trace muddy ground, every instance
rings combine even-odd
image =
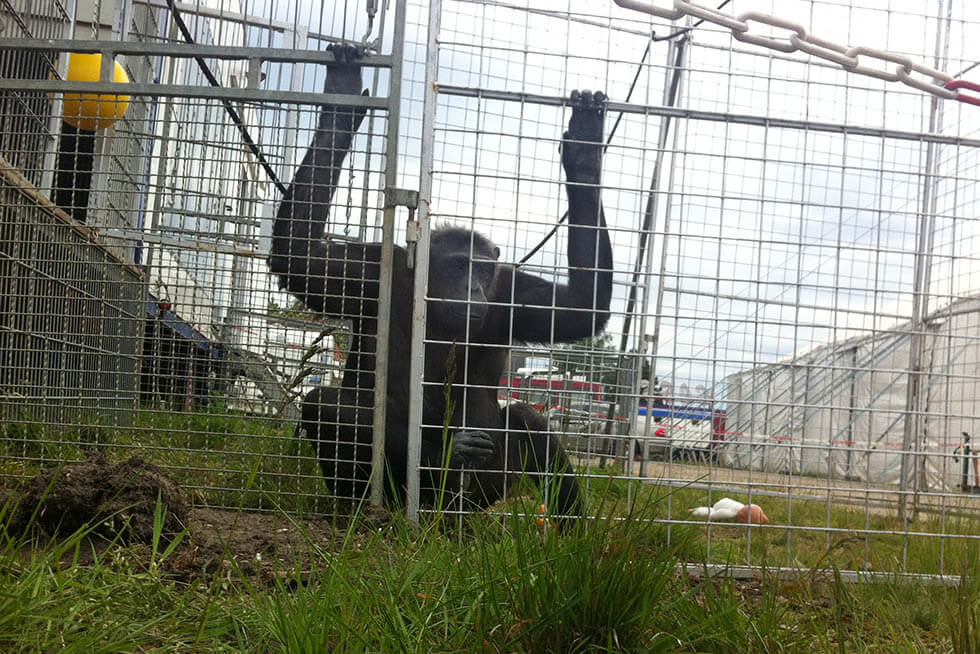
[[[176,537],[180,539],[175,551],[163,562],[164,571],[182,581],[240,570],[244,575],[269,580],[290,570],[309,571],[323,551],[339,547],[347,525],[331,519],[295,519],[278,514],[193,507],[177,484],[154,465],[136,457],[115,464],[100,454],[93,454],[88,460],[44,471],[16,490],[0,488],[0,507],[6,499],[13,499],[13,508],[5,518],[7,528],[16,533],[28,530],[45,539],[71,534],[84,526],[91,531],[79,553],[81,563],[88,563],[115,542],[146,547],[148,554],[153,543],[158,496],[166,510],[157,547],[161,550]],[[367,529],[385,523],[389,517],[379,509],[361,518]],[[74,554],[73,550],[65,555],[69,563]]]

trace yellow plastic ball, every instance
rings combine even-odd
[[[130,96],[124,95],[85,93],[66,93],[63,102],[64,121],[77,128],[92,131],[107,127],[124,116],[129,106]],[[99,82],[102,60],[102,54],[85,54],[71,53],[69,57],[67,80],[71,81],[82,81]],[[114,62],[114,70],[113,81],[117,83],[128,83],[129,79],[124,69],[118,62]]]

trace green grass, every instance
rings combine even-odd
[[[196,504],[282,511],[298,516],[333,511],[308,443],[294,435],[294,425],[285,421],[244,415],[216,405],[210,413],[142,409],[127,427],[98,424],[51,426],[28,421],[0,423],[0,477],[27,479],[43,467],[85,458],[85,451],[102,450],[114,461],[137,455],[164,468]],[[828,564],[847,570],[956,574],[976,546],[980,523],[977,517],[923,515],[917,522],[905,524],[892,512],[865,513],[863,507],[832,504],[829,513],[826,499],[788,501],[781,498],[754,498],[764,505],[773,526],[763,529],[675,522],[688,520],[688,509],[716,500],[725,493],[683,488],[670,489],[618,479],[609,471],[589,469],[589,508],[596,515],[621,515],[632,505],[644,506],[645,517],[676,523],[649,526],[663,543],[687,542],[685,556],[694,561],[808,568]],[[529,491],[514,503],[505,503],[502,509],[535,512],[540,499],[529,485]]]
[[[764,505],[772,526],[762,529],[723,525],[697,525],[703,541],[710,544],[706,557],[712,562],[809,568],[814,565],[831,563],[840,569],[876,572],[910,572],[928,574],[959,574],[963,561],[975,554],[979,544],[975,537],[980,531],[980,520],[973,518],[924,514],[915,522],[904,523],[893,511],[866,514],[863,507],[833,504],[828,514],[827,500],[793,500],[791,516],[786,499],[777,498],[754,499]],[[704,491],[679,489],[672,492],[673,516],[686,519],[687,509],[707,502]],[[714,499],[723,494],[715,491]]]
[[[614,477],[611,471],[582,470],[591,473],[589,483],[591,511],[601,515],[617,515],[628,502],[653,508],[645,513],[651,518],[664,521],[657,527],[665,532],[669,529],[669,539],[680,538],[690,543],[688,554],[691,560],[722,564],[801,568],[831,565],[842,570],[958,575],[964,562],[976,556],[980,543],[980,517],[952,514],[944,516],[923,512],[917,521],[903,522],[897,515],[897,510],[878,510],[866,513],[863,506],[831,503],[829,511],[827,498],[794,499],[791,503],[780,497],[754,497],[753,501],[763,505],[770,520],[770,526],[756,528],[728,523],[705,523],[690,518],[688,509],[712,503],[726,495],[748,502],[748,495],[715,490],[709,495],[706,490],[683,487],[668,488]]]
[[[270,580],[246,574],[233,563],[214,575],[186,580],[170,579],[163,571],[168,557],[181,556],[187,543],[94,547],[83,530],[58,542],[37,542],[0,531],[0,652],[76,651],[433,652],[976,652],[980,587],[972,573],[958,589],[897,582],[855,585],[838,582],[831,567],[788,583],[769,578],[749,584],[725,580],[707,581],[685,578],[674,571],[687,545],[664,546],[651,537],[648,523],[631,520],[594,522],[563,533],[537,528],[532,521],[514,514],[500,518],[478,517],[462,532],[447,530],[434,519],[419,528],[397,518],[383,528],[351,527],[341,542],[327,550],[312,542],[305,556],[281,564]]]
[[[97,545],[85,530],[51,543],[0,531],[0,652],[34,652],[58,649],[93,651],[478,652],[662,651],[731,652],[980,652],[980,553],[973,541],[954,537],[980,533],[980,521],[972,518],[925,518],[908,526],[890,514],[866,516],[862,509],[833,504],[829,517],[826,501],[761,499],[774,527],[762,529],[685,522],[688,508],[707,502],[707,492],[690,488],[667,490],[590,470],[589,505],[596,514],[620,518],[590,522],[564,533],[536,528],[532,519],[540,500],[532,486],[497,508],[498,514],[470,516],[461,526],[450,516],[427,515],[420,528],[397,518],[383,527],[350,526],[335,544],[318,543],[311,533],[306,554],[277,564],[272,576],[241,569],[230,554],[224,566],[208,575],[169,577],[167,561],[187,554],[190,538],[168,545]],[[27,422],[0,424],[0,475],[24,479],[45,467],[99,448],[115,461],[136,454],[166,468],[199,503],[281,511],[284,517],[325,510],[322,482],[307,446],[286,423],[226,413],[218,415],[144,411],[128,426],[97,425],[54,427]],[[957,588],[911,584],[896,577],[865,584],[841,583],[836,569],[961,573],[966,581]],[[751,582],[690,580],[674,573],[678,562],[760,565],[763,579]],[[798,580],[782,581],[764,571],[784,565],[811,571]],[[943,538],[911,535],[902,530],[942,534]],[[894,531],[898,534],[865,534],[862,530]],[[814,530],[786,529],[785,522]]]
[[[127,428],[101,424],[51,426],[25,421],[0,423],[0,476],[26,479],[45,466],[84,458],[86,450],[102,449],[113,461],[138,455],[160,466],[183,486],[191,500],[199,504],[269,510],[275,508],[297,515],[332,511],[318,469],[307,442],[295,437],[293,424],[278,420],[248,416],[217,406],[209,413],[142,409]],[[832,552],[831,562],[842,569],[953,574],[975,546],[970,537],[980,533],[980,520],[974,517],[924,516],[915,523],[905,524],[890,512],[865,514],[861,507],[832,504],[829,516],[826,500],[794,500],[791,504],[780,498],[757,498],[765,507],[774,528],[749,530],[743,527],[663,524],[653,527],[665,540],[694,543],[686,554],[693,560],[807,568],[823,561]],[[619,515],[632,504],[645,505],[647,517],[665,520],[687,520],[689,508],[710,502],[706,491],[683,488],[666,489],[627,481],[590,469],[590,509],[598,515]],[[524,509],[534,512],[539,499],[530,496]],[[716,490],[710,501],[723,495]]]
[[[294,436],[294,425],[280,420],[251,417],[217,407],[210,413],[184,412],[144,409],[137,413],[132,425],[124,427],[96,423],[55,426],[25,421],[0,423],[0,476],[28,478],[44,467],[84,459],[87,451],[101,450],[114,461],[137,455],[158,465],[181,484],[196,503],[268,510],[275,506],[296,514],[328,510],[322,498],[324,490],[318,467],[306,442]]]

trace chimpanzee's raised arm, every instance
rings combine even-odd
[[[375,244],[326,243],[322,240],[331,202],[337,186],[343,163],[366,112],[366,108],[343,105],[323,105],[313,140],[279,206],[274,226],[269,264],[272,271],[280,276],[280,285],[300,299],[311,309],[334,315],[359,316],[365,313],[364,298],[377,298],[377,281],[379,277],[380,247]],[[354,46],[338,44],[330,47],[336,61],[328,65],[324,93],[361,95],[361,67],[356,62],[364,53]]]
[[[566,174],[569,233],[567,250],[569,283],[557,285],[535,276],[519,271],[514,272],[514,309],[513,326],[515,339],[531,342],[565,342],[593,336],[603,329],[608,319],[612,288],[612,252],[600,199],[600,179],[604,109],[606,98],[601,92],[575,91],[570,98],[572,114],[562,141],[562,161]],[[509,288],[503,290],[502,296],[508,294]]]

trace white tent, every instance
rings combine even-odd
[[[956,301],[931,315],[916,339],[910,324],[814,348],[785,360],[736,373],[726,378],[727,425],[726,444],[719,449],[720,462],[733,467],[886,484],[901,484],[904,461],[908,484],[921,490],[955,490],[962,482],[964,434],[980,435],[978,422],[980,351],[980,297],[974,296]],[[921,343],[920,374],[911,375],[912,348]],[[909,389],[917,377],[918,388]],[[976,484],[971,470],[969,484]],[[980,446],[980,438],[970,444]]]

